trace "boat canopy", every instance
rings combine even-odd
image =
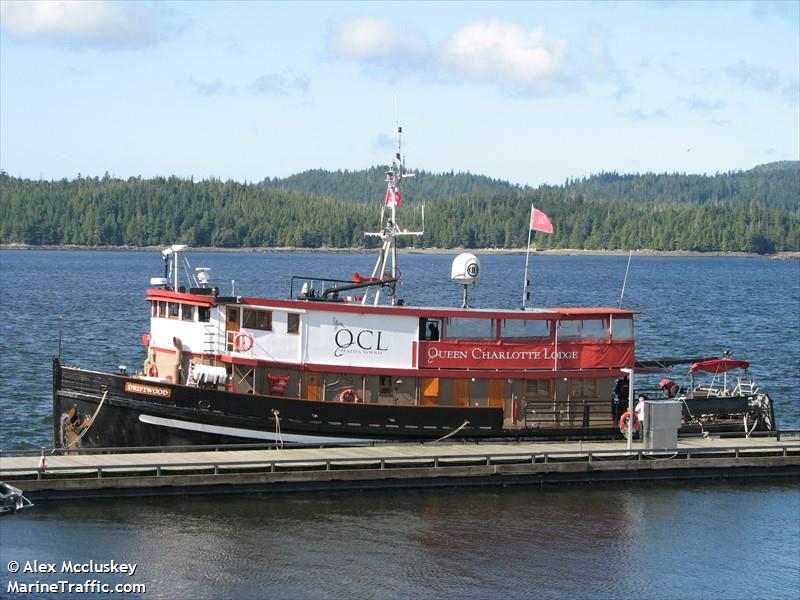
[[[742,369],[747,370],[749,367],[749,362],[743,360],[723,359],[711,359],[700,362],[696,362],[691,365],[690,372],[694,373],[698,371],[702,371],[710,373],[721,373],[736,369]]]

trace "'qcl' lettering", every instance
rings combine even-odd
[[[346,351],[355,353],[366,352],[388,351],[388,347],[383,345],[382,334],[383,332],[365,329],[359,331],[355,334],[349,329],[344,328],[337,330],[334,340],[337,347],[334,352],[334,356],[342,356]],[[357,348],[350,350],[355,345]]]

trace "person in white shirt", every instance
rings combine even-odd
[[[639,424],[639,435],[640,439],[643,439],[643,435],[645,412],[645,404],[646,396],[642,394],[638,396],[638,401],[635,407],[636,418]]]

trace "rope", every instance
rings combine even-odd
[[[456,434],[464,428],[471,423],[466,419],[461,426],[442,437],[429,443],[436,443],[444,440]]]
[[[97,408],[94,413],[90,419],[89,423],[85,429],[81,432],[79,436],[69,443],[66,448],[68,449],[76,445],[88,431],[94,423],[95,419],[103,405],[108,395],[108,389],[106,389],[100,402]]]
[[[704,429],[701,421],[693,416],[684,398],[680,398],[680,399],[693,423],[698,424],[701,430],[701,433],[704,438],[708,437],[708,433]]]
[[[279,411],[275,409],[272,409],[272,412],[275,418],[276,426],[276,440],[280,449],[283,449],[284,445],[281,433]]]
[[[670,460],[676,458],[679,454],[676,452],[670,456],[664,457],[655,457],[645,454],[642,455],[652,461]]]
[[[743,418],[744,424],[744,429],[746,436],[747,440],[755,429],[758,424],[758,418],[755,419],[752,428],[748,431],[747,419],[747,415],[745,414]]]

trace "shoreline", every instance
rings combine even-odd
[[[784,260],[800,260],[800,252],[781,252],[773,254],[760,254],[744,252],[701,251],[664,251],[645,249],[629,251],[636,257],[707,257],[711,256],[722,257],[739,257]],[[215,247],[190,247],[193,251],[202,252],[241,253],[286,253],[290,252],[309,253],[374,253],[376,249],[359,247],[346,248],[262,247],[223,248]],[[74,245],[34,245],[13,243],[0,245],[0,250],[48,250],[89,251],[93,250],[110,251],[160,251],[164,246],[96,246]],[[517,255],[526,253],[526,248],[506,249],[487,248],[477,249],[453,248],[437,248],[398,248],[398,253],[405,254],[453,255],[468,252],[478,255]],[[630,252],[626,250],[558,249],[548,249],[542,250],[530,249],[537,255],[560,256],[627,256]]]

